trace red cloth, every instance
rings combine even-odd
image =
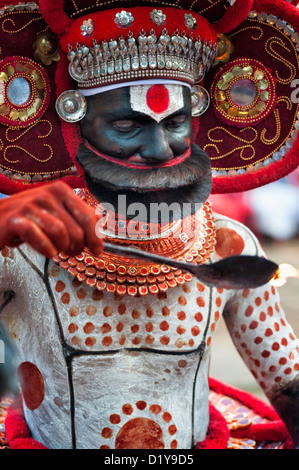
[[[251,423],[248,428],[242,429],[230,430],[225,419],[215,406],[210,404],[209,408],[210,414],[210,421],[206,438],[204,441],[197,444],[195,449],[227,449],[229,439],[234,438],[253,439],[257,441],[267,441],[271,442],[284,441],[284,449],[293,449],[291,439],[285,426],[271,406],[249,393],[227,385],[213,378],[209,378],[210,390],[238,401],[242,405],[246,406],[263,418],[267,418],[268,422],[257,424]],[[22,406],[15,403],[8,408],[5,423],[5,431],[8,444],[10,449],[46,449],[46,447],[33,439],[23,415],[23,411]]]

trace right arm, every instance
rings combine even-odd
[[[79,254],[86,246],[95,254],[102,252],[103,243],[101,239],[96,236],[95,227],[97,220],[94,209],[90,208],[84,201],[80,200],[66,184],[61,182],[57,182],[35,189],[31,189],[4,199],[0,200],[0,249],[5,246],[16,247],[25,242],[45,257],[50,258],[62,251],[72,256]]]

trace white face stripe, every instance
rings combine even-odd
[[[78,88],[78,90],[82,95],[86,96],[90,96],[121,88],[126,87],[142,85],[165,84],[163,85],[171,84],[184,86],[191,90],[192,88],[190,84],[177,80],[165,79],[164,78],[162,82],[160,79],[148,79],[144,80],[141,80],[125,82],[114,84],[103,86],[92,88]]]
[[[158,123],[184,106],[183,91],[183,85],[174,85],[138,85],[130,87],[130,102],[132,110],[148,115]]]

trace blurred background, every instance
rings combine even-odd
[[[279,264],[289,264],[299,270],[299,171],[298,169],[286,178],[263,187],[248,192],[225,195],[215,195],[210,198],[214,211],[226,215],[247,225],[259,239],[268,258]],[[221,319],[213,341],[212,356],[210,375],[229,384],[247,391],[267,401],[266,397],[245,365],[234,346],[225,326],[223,319]],[[285,313],[297,336],[299,336],[299,278],[288,278],[286,283],[278,288]]]

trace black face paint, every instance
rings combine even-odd
[[[182,96],[181,102],[182,106],[170,110],[176,109],[173,113],[163,112],[164,119],[158,121],[149,115],[132,109],[130,101],[130,86],[87,97],[87,113],[81,124],[81,135],[99,151],[107,155],[121,159],[133,164],[142,162],[152,164],[163,162],[183,154],[188,148],[192,139],[192,126],[190,93],[188,88],[175,86],[175,90],[180,87]]]
[[[88,98],[88,110],[86,118],[81,122],[82,137],[88,141],[98,152],[113,157],[114,161],[104,159],[83,144],[79,148],[77,158],[85,173],[85,178],[89,189],[100,202],[112,204],[119,213],[118,202],[120,195],[126,196],[127,205],[138,203],[145,205],[147,216],[143,222],[167,222],[159,212],[158,220],[153,220],[150,208],[152,204],[167,204],[178,203],[179,208],[170,214],[172,220],[180,219],[184,215],[183,206],[187,204],[191,205],[190,214],[198,210],[198,205],[205,202],[211,192],[211,176],[210,161],[206,153],[193,144],[189,145],[192,139],[192,122],[189,90],[183,86],[183,107],[159,122],[147,115],[131,109],[129,88],[125,87]],[[160,163],[169,162],[183,154],[190,147],[191,155],[180,163],[167,167],[158,167]],[[134,163],[141,165],[146,163],[147,169],[136,169]],[[123,166],[117,162],[127,162],[129,166]]]

